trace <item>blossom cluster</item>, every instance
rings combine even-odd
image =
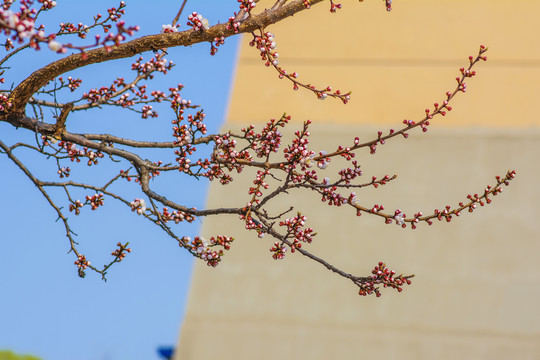
[[[33,0],[22,0],[18,11],[14,11],[10,8],[13,2],[5,2],[0,9],[0,31],[7,36],[11,36],[4,45],[7,51],[14,48],[14,42],[21,43],[27,38],[31,47],[39,50],[39,42],[48,40],[44,31],[43,26],[36,26],[35,22],[38,12],[35,8],[31,8],[34,2]],[[39,1],[43,3],[39,11],[46,11],[56,6],[56,1]]]
[[[248,13],[256,6],[256,2],[253,0],[237,0],[240,4],[240,9],[243,10]]]
[[[404,219],[406,218],[406,214],[402,213],[401,210],[397,209],[396,208],[394,215],[394,219],[397,225],[404,227],[405,227]]]
[[[338,192],[338,186],[334,184],[329,184],[328,178],[323,182],[324,186],[317,191],[322,195],[321,202],[327,202],[329,206],[341,206],[347,202],[347,198],[342,195]]]
[[[92,264],[91,263],[91,262],[87,260],[85,255],[78,255],[77,259],[74,263],[77,267],[81,269],[85,269]]]
[[[189,100],[183,99],[179,92],[185,87],[181,84],[178,84],[177,86],[173,88],[169,88],[170,94],[169,96],[171,100],[171,108],[176,111],[177,109],[183,110],[194,107],[191,103],[191,100]]]
[[[42,7],[41,10],[49,10],[56,6],[57,4],[57,2],[53,0],[38,0],[38,2],[42,3]]]
[[[396,271],[387,268],[383,262],[379,262],[372,271],[372,275],[368,278],[356,279],[355,282],[359,287],[359,295],[366,296],[375,293],[377,297],[381,296],[380,289],[376,286],[382,284],[383,288],[389,287],[401,292],[404,285],[410,285],[412,281],[409,279],[415,275],[407,276],[400,275],[396,276]]]
[[[253,218],[252,214],[252,210],[254,205],[252,202],[248,202],[243,209],[243,213],[240,215],[240,219],[244,221],[246,230],[255,230],[258,234],[258,238],[263,238],[267,231],[261,222]]]
[[[127,253],[131,253],[131,248],[127,248],[127,247],[129,243],[123,244],[120,242],[117,243],[118,248],[112,252],[111,251],[111,255],[115,257],[117,262],[121,262],[127,255]]]
[[[279,64],[279,54],[275,50],[277,46],[276,42],[274,40],[274,34],[269,32],[262,32],[260,36],[254,35],[253,40],[249,44],[250,46],[255,47],[260,51],[260,55],[262,60],[266,61],[266,66],[270,66],[270,64],[277,65]]]
[[[212,56],[216,54],[219,46],[224,45],[225,41],[225,37],[223,36],[219,36],[221,37],[215,37],[214,39],[214,43],[211,43],[211,49],[210,53]]]
[[[159,217],[160,217],[163,222],[173,221],[176,224],[180,223],[178,222],[186,221],[190,223],[194,221],[195,220],[195,216],[180,210],[175,210],[171,212],[169,210],[167,207],[164,207],[162,212]]]
[[[112,49],[108,43],[112,43],[117,46],[126,39],[125,34],[132,37],[135,32],[140,30],[140,26],[130,26],[126,27],[124,21],[119,21],[115,24],[117,28],[117,33],[115,34],[111,32],[107,33],[104,39],[100,41],[100,35],[98,34],[95,36],[96,40],[96,44],[92,46],[102,45],[109,51]],[[81,47],[69,46],[76,49]]]
[[[282,134],[279,130],[280,126],[282,128],[287,124],[290,119],[290,116],[284,116],[279,119],[271,119],[265,126],[260,133],[255,134],[253,127],[248,131],[242,129],[244,133],[244,138],[250,142],[250,147],[254,150],[257,157],[262,158],[267,158],[272,153],[276,153],[281,145]]]
[[[0,93],[0,111],[4,111],[12,107],[12,102],[10,98],[5,94],[4,93]],[[4,80],[3,78],[0,80]]]
[[[129,169],[127,170],[120,170],[119,175],[121,178],[125,178],[129,183],[132,179],[132,177],[130,173],[129,174]]]
[[[82,98],[86,100],[89,104],[89,106],[96,106],[100,104],[112,104],[126,108],[131,108],[136,104],[140,104],[144,102],[160,102],[166,97],[163,93],[156,91],[151,92],[152,99],[149,99],[147,92],[147,85],[141,85],[136,82],[134,83],[126,84],[124,78],[116,78],[110,86],[103,86],[100,88],[91,89],[83,94]],[[157,112],[153,111],[151,106],[147,106],[143,105],[140,110],[135,110],[141,114],[142,118],[153,117],[157,117],[158,116]],[[151,77],[151,75],[145,75],[145,77]]]
[[[130,204],[131,210],[135,212],[136,211],[138,215],[143,215],[146,211],[147,209],[145,200],[143,199],[135,198]]]
[[[202,175],[212,180],[217,177],[223,185],[228,184],[233,178],[223,170],[225,169],[230,172],[234,170],[238,173],[242,172],[244,167],[243,162],[252,160],[250,153],[245,149],[238,151],[236,149],[236,140],[232,138],[230,134],[225,134],[214,137],[215,147],[214,151],[212,155],[212,160],[204,163],[204,168],[207,169]]]
[[[102,46],[108,51],[112,51],[112,46],[118,46],[126,39],[126,35],[131,36],[141,28],[138,26],[132,26],[126,27],[124,21],[119,21],[115,24],[118,30],[116,34],[111,32],[104,26],[106,35],[102,40],[101,35],[97,34],[95,36],[95,40],[94,44],[84,45],[75,45],[71,43],[62,43],[55,40],[56,38],[54,34],[49,37],[48,45],[50,49],[58,53],[63,54],[67,52],[67,49],[75,49],[80,51],[83,59],[87,58],[86,50],[97,47]],[[80,31],[74,28],[73,33],[77,33],[80,37],[84,38],[88,29],[83,27]],[[64,34],[68,34],[71,32],[67,32]]]
[[[357,206],[360,205],[360,201],[356,193],[357,192],[351,192],[351,193],[348,199],[347,198],[347,202],[353,206]]]
[[[118,106],[131,109],[135,112],[140,113],[142,118],[153,118],[159,115],[149,103],[159,103],[165,101],[170,102],[171,106],[175,111],[197,107],[192,105],[190,100],[183,99],[180,92],[183,87],[180,83],[177,87],[171,87],[168,94],[158,90],[149,91],[146,84],[142,84],[142,81],[152,79],[156,71],[165,74],[174,66],[173,61],[168,61],[160,54],[145,62],[140,58],[135,61],[131,67],[138,75],[129,83],[123,77],[119,77],[114,80],[111,85],[98,88],[94,88],[82,93],[81,99],[86,100],[87,104],[83,105],[78,105],[75,109],[80,110],[99,106],[103,104]],[[52,88],[39,90],[38,94],[45,94],[49,95],[63,89],[69,89],[72,93],[79,88],[82,83],[81,79],[69,76],[65,79],[61,77],[57,78]],[[7,96],[0,94],[0,106],[6,107],[11,106],[11,102]],[[41,100],[32,100],[39,104]]]
[[[340,181],[346,184],[351,184],[352,181],[358,177],[362,175],[362,171],[360,169],[360,165],[358,165],[357,161],[352,161],[352,168],[347,168],[340,170],[338,174],[340,175]],[[377,186],[376,184],[375,187]]]
[[[258,203],[258,201],[257,197],[261,197],[263,194],[260,188],[264,189],[268,189],[270,186],[265,180],[266,175],[270,175],[270,171],[267,169],[263,171],[259,170],[258,169],[256,177],[253,183],[256,187],[250,187],[248,191],[248,194],[253,195],[252,203]]]
[[[76,200],[72,202],[69,206],[69,212],[74,211],[75,215],[79,215],[80,213],[80,209],[84,206],[89,204],[92,210],[96,210],[99,206],[103,206],[104,202],[104,194],[100,193],[91,196],[87,195],[84,203],[83,204],[80,200]]]
[[[87,165],[89,166],[98,164],[98,159],[105,157],[101,151],[95,151],[88,148],[84,147],[80,149],[73,143],[65,141],[58,142],[58,147],[63,150],[67,152],[67,155],[70,159],[72,161],[80,162],[82,156],[88,158]]]
[[[115,95],[117,90],[114,83],[109,87],[103,86],[98,89],[92,89],[87,92],[83,94],[83,98],[87,100],[90,103],[101,103],[111,98]]]
[[[292,243],[290,244],[291,252],[294,253],[296,249],[300,249],[302,247],[302,243],[311,243],[313,238],[316,234],[312,227],[304,228],[307,217],[302,215],[299,213],[294,217],[285,219],[285,220],[280,222],[278,225],[286,227],[286,231],[285,238],[292,238]],[[274,255],[277,252],[273,251]]]
[[[71,92],[73,92],[82,85],[82,80],[78,78],[75,78],[75,80],[72,76],[68,76],[70,77],[67,77],[67,84],[62,77],[59,77],[58,79],[60,83],[60,87],[56,88],[59,89],[65,86],[65,87],[69,88]]]
[[[70,175],[70,171],[71,171],[70,167],[60,167],[58,171],[57,172],[60,178],[69,177]]]
[[[229,250],[230,246],[234,239],[231,237],[219,235],[219,236],[207,239],[203,237],[197,236],[192,239],[188,235],[180,239],[179,244],[181,247],[185,248],[196,257],[206,261],[208,266],[216,267],[221,260],[225,250]],[[217,246],[219,246],[224,249],[216,250],[211,249]]]
[[[270,249],[271,252],[273,253],[272,256],[275,260],[279,260],[284,258],[287,251],[287,248],[282,242],[276,241]]]
[[[330,3],[331,7],[330,5],[330,12],[333,13],[337,12],[337,10],[342,8],[342,5],[338,3],[337,4],[335,3],[331,0]]]
[[[125,14],[125,10],[123,9],[125,6],[125,2],[123,1],[120,2],[120,7],[117,9],[113,7],[113,8],[108,9],[109,16],[111,19],[111,20],[116,22],[122,16]]]
[[[234,12],[234,16],[229,17],[228,22],[226,27],[228,30],[232,30],[236,33],[238,33],[241,22],[247,19],[250,15],[252,10],[256,5],[256,1],[252,0],[237,0],[240,4],[240,12],[238,13]]]
[[[121,1],[118,8],[112,7],[107,10],[108,15],[105,19],[102,14],[98,13],[98,14],[94,16],[94,24],[90,25],[86,25],[82,23],[74,24],[69,22],[63,23],[65,22],[59,23],[60,29],[57,35],[78,34],[76,35],[84,40],[87,36],[88,32],[92,29],[98,27],[102,27],[104,33],[107,33],[111,30],[112,26],[109,22],[117,22],[125,13],[125,9],[126,5],[124,1]]]
[[[82,39],[86,39],[87,35],[91,28],[89,26],[82,23],[74,24],[70,22],[65,23],[63,22],[59,24],[60,28],[60,29],[57,35],[66,34],[76,34]],[[111,26],[107,27],[108,28]]]
[[[189,146],[193,139],[192,133],[190,128],[187,124],[183,124],[179,126],[181,120],[172,120],[173,125],[173,136],[176,140],[175,143],[179,145]],[[192,153],[190,146],[185,151],[190,154]],[[185,154],[180,154],[180,151],[178,151],[178,156],[182,156]]]
[[[235,12],[235,16],[230,17],[228,20],[227,26],[225,27],[229,30],[233,30],[235,33],[239,33],[240,22],[235,20],[236,16],[236,14]]]
[[[176,104],[170,106],[176,109],[177,114],[177,118],[172,121],[173,127],[173,137],[176,139],[175,144],[180,146],[173,151],[176,156],[175,160],[178,165],[178,170],[192,175],[191,169],[192,161],[187,157],[191,155],[196,151],[196,147],[192,145],[192,141],[195,136],[200,134],[204,135],[208,132],[206,126],[204,123],[205,113],[201,110],[194,115],[190,114],[187,117],[187,124],[181,124],[181,122],[185,120],[184,111],[184,107],[180,107]],[[198,164],[206,169],[209,165],[209,161],[205,161],[203,162],[199,159]]]
[[[154,111],[152,106],[150,105],[144,105],[141,110],[141,116],[144,120],[145,119],[149,117],[153,118],[158,117],[158,113],[155,111]]]
[[[143,57],[139,57],[136,62],[132,64],[132,70],[137,71],[138,75],[143,75],[147,74],[150,79],[154,78],[153,77],[152,73],[156,71],[165,74],[174,66],[173,61],[166,61],[168,60],[160,55],[162,54],[156,54],[153,58],[146,62],[142,63]]]
[[[328,166],[330,159],[326,157],[326,152],[324,151],[320,152],[320,156],[316,157],[314,152],[308,148],[310,132],[308,130],[309,124],[312,122],[308,120],[309,121],[304,122],[303,130],[295,132],[295,137],[292,141],[283,151],[286,164],[284,167],[291,171],[296,169],[298,166],[304,173],[293,172],[292,181],[296,183],[299,183],[307,181],[311,179],[316,181],[316,172],[308,170],[308,168],[312,168],[316,162],[319,169],[324,169]]]
[[[84,59],[87,55],[84,51],[88,49],[100,46],[104,46],[106,50],[111,50],[111,45],[118,45],[126,39],[125,35],[132,36],[135,32],[139,30],[139,26],[132,26],[126,27],[124,21],[119,20],[125,13],[126,4],[122,0],[117,8],[113,7],[108,9],[108,15],[105,19],[100,13],[95,16],[93,25],[86,25],[81,23],[75,24],[69,22],[65,23],[60,23],[60,30],[55,34],[50,35],[47,40],[50,49],[58,53],[66,53],[68,49],[75,49],[80,50]],[[82,39],[86,39],[88,33],[93,29],[99,27],[101,27],[106,36],[102,39],[100,34],[95,34],[95,44],[78,46],[70,43],[61,43],[55,39],[59,36],[75,34]],[[117,30],[116,34],[111,32],[112,27],[111,22],[115,23]]]
[[[187,25],[192,27],[194,31],[201,31],[208,30],[209,28],[209,23],[207,19],[205,19],[202,15],[197,13],[198,12],[193,12],[192,14],[188,16],[188,20]]]
[[[104,195],[100,193],[101,194],[95,194],[91,196],[86,196],[86,200],[85,204],[89,204],[90,205],[92,210],[96,210],[99,206],[103,206],[104,202]]]
[[[160,33],[170,33],[179,32],[178,27],[170,24],[163,24]]]
[[[79,215],[80,213],[80,207],[81,209],[84,205],[80,200],[76,200],[71,204],[69,206],[69,212],[74,211],[75,215]]]

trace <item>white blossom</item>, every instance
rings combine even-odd
[[[359,204],[359,200],[355,192],[352,192],[351,195],[351,199],[350,197],[349,203],[354,206],[358,206]]]
[[[326,159],[323,160],[318,162],[317,166],[321,169],[326,169],[329,164],[329,161]],[[320,151],[320,155],[323,156],[327,155],[327,152],[323,150],[324,151]]]
[[[60,51],[63,47],[64,46],[60,43],[54,40],[50,40],[52,41],[49,41],[48,45],[50,49],[56,52]]]
[[[140,216],[141,215],[146,211],[146,204],[144,199],[140,199],[138,200],[139,206],[138,210],[137,208],[137,212]]]
[[[311,154],[307,157],[303,158],[300,162],[306,166],[306,167],[311,168],[313,165],[313,158],[316,156],[313,154]]]
[[[207,30],[209,29],[209,22],[206,18],[202,18],[202,16],[200,20],[202,24],[204,29]]]
[[[166,25],[162,25],[161,33],[170,32],[178,32],[178,31],[177,27],[170,24],[164,24]]]
[[[205,248],[208,247],[208,242],[206,238],[202,237],[200,237],[202,243]]]
[[[4,21],[7,20],[7,26],[12,29],[14,29],[19,20],[18,16],[10,10],[6,10],[8,11],[3,11],[2,14],[1,14]]]

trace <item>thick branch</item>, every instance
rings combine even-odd
[[[109,146],[103,142],[97,143],[88,139],[82,135],[65,132],[61,135],[61,139],[70,142],[86,147],[104,152],[110,155],[115,155],[123,158],[131,162],[140,166],[144,165],[146,161],[142,159],[136,154]],[[52,124],[48,124],[25,116],[18,118],[14,116],[7,118],[7,121],[16,127],[22,127],[33,131],[39,133],[52,135],[55,133],[56,125]]]
[[[14,89],[11,95],[13,106],[12,112],[23,113],[26,104],[35,93],[53,79],[67,72],[92,64],[100,63],[112,60],[130,57],[136,54],[157,49],[191,45],[202,42],[212,42],[215,37],[229,37],[235,35],[235,31],[227,28],[227,24],[218,24],[205,31],[197,31],[191,30],[175,33],[166,33],[147,36],[127,42],[118,46],[111,47],[109,51],[104,47],[88,51],[83,54],[74,54],[54,62],[34,72]],[[296,0],[280,8],[267,10],[255,16],[250,16],[238,29],[240,33],[249,33],[275,23],[306,9],[301,0]],[[324,1],[322,0],[312,0],[311,5]]]

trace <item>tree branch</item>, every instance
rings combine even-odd
[[[233,29],[227,29],[227,24],[218,24],[205,31],[188,30],[176,33],[166,33],[147,36],[124,43],[118,46],[112,46],[109,51],[104,47],[82,53],[74,54],[54,62],[36,71],[18,85],[11,94],[13,106],[11,111],[17,113],[23,113],[26,104],[35,93],[53,79],[67,72],[93,64],[134,56],[135,54],[158,49],[192,45],[201,42],[212,42],[217,37],[229,37],[237,34]],[[280,8],[267,10],[257,15],[249,17],[238,29],[240,33],[249,33],[275,23],[306,9],[301,0],[296,0]],[[324,0],[311,0],[312,6]]]

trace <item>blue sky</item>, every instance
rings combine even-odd
[[[192,257],[151,223],[144,221],[124,206],[106,198],[104,207],[96,211],[83,210],[78,218],[68,212],[81,249],[98,266],[108,261],[116,243],[129,241],[133,252],[120,264],[110,269],[107,283],[90,271],[84,279],[77,277],[73,254],[66,254],[69,248],[62,223],[56,221],[56,214],[35,187],[5,155],[0,154],[0,223],[2,227],[0,246],[0,348],[41,357],[46,360],[80,359],[85,360],[157,359],[157,346],[176,344],[184,311],[193,263]],[[186,85],[182,96],[204,107],[210,132],[216,132],[224,119],[239,41],[235,38],[226,40],[216,56],[209,56],[209,43],[183,48],[169,49],[167,59],[174,61],[177,66],[166,76],[159,74],[148,85],[149,89],[167,89],[180,83]],[[68,119],[68,130],[76,132],[107,132],[137,139],[171,140],[171,115],[166,106],[158,110],[160,118],[143,120],[130,112],[102,110],[75,113]],[[139,35],[158,33],[162,24],[170,24],[182,1],[158,0],[151,1],[126,0],[127,7],[124,19],[128,25],[140,25]],[[116,1],[91,1],[57,0],[58,8],[42,17],[47,33],[56,31],[56,24],[61,21],[91,23],[93,14],[106,12],[107,8],[119,5]],[[171,198],[189,206],[204,207],[208,182],[193,180],[175,175],[159,178],[154,185],[157,190],[167,191]],[[73,75],[83,78],[83,90],[110,84],[118,75],[130,79],[131,59],[84,68]],[[23,79],[40,66],[61,57],[44,48],[41,52],[27,51],[15,57],[7,74],[4,88]],[[208,0],[202,2],[189,0],[180,22],[184,31],[187,15],[193,11],[203,14],[212,24],[226,21],[238,7],[236,0]],[[103,184],[103,180],[117,173],[119,168],[104,159],[95,167],[65,163],[72,168],[72,179]],[[23,150],[15,154],[38,176],[51,180],[57,178],[54,164]],[[10,125],[0,122],[0,139],[10,145],[22,140],[31,141],[33,135],[28,131],[15,129]],[[180,224],[175,229],[182,235],[196,236],[202,222],[198,220],[190,225]],[[50,191],[60,205],[67,207],[68,203],[62,193]],[[129,183],[121,190],[136,195],[134,184]],[[170,153],[148,154],[158,161]],[[146,60],[154,54],[146,53]]]

